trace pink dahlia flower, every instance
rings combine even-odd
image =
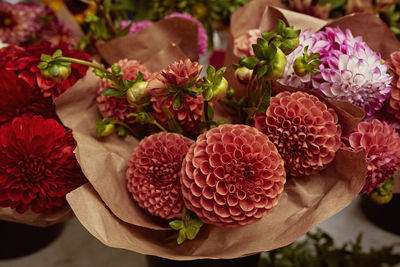
[[[251,29],[243,35],[237,38],[234,42],[234,53],[237,57],[248,56],[254,56],[254,52],[252,46],[252,44],[256,44],[258,38],[261,38],[261,31],[258,29]]]
[[[187,208],[193,211],[203,222],[223,227],[238,227],[252,223],[260,219],[271,211],[277,204],[283,191],[286,178],[283,161],[276,148],[265,135],[253,127],[242,125],[232,125],[226,124],[221,126],[214,128],[199,136],[195,144],[191,146],[183,162],[181,182],[184,202]]]
[[[393,72],[392,90],[391,95],[387,104],[387,111],[395,117],[395,119],[400,120],[400,48],[399,50],[391,54],[391,57],[389,61],[389,65],[391,69]]]
[[[391,178],[395,171],[400,168],[400,136],[394,129],[385,122],[381,122],[378,120],[374,120],[371,122],[362,122],[358,124],[356,131],[349,136],[348,141],[350,147],[356,150],[362,150],[365,154],[367,165],[367,175],[366,182],[361,192],[364,194],[369,194],[376,188],[390,178]]]
[[[333,109],[329,108],[315,96],[302,92],[289,93],[285,91],[271,98],[270,105],[265,114],[257,114],[255,122],[255,127],[268,136],[270,141],[274,143],[285,162],[285,167],[288,174],[295,177],[309,175],[319,172],[329,163],[334,159],[336,151],[341,147],[341,128],[338,124],[338,118],[336,113]]]
[[[151,101],[154,110],[153,115],[157,121],[164,125],[167,125],[167,119],[162,109],[165,105],[177,121],[183,127],[184,131],[189,132],[196,128],[201,121],[203,105],[203,97],[200,95],[195,98],[184,95],[186,101],[190,110],[194,118],[194,122],[190,117],[187,109],[183,103],[177,111],[173,106],[173,96],[168,95],[170,89],[183,87],[188,84],[197,81],[201,72],[202,66],[196,62],[191,62],[188,58],[184,61],[181,60],[172,64],[165,69],[159,72],[156,77],[149,82],[148,91],[151,96]]]
[[[164,19],[175,18],[173,17],[183,18],[196,23],[198,26],[198,48],[199,58],[200,58],[206,53],[208,45],[208,37],[205,29],[202,23],[198,20],[189,14],[187,13],[172,13],[164,18]]]
[[[106,79],[102,79],[99,86],[98,95],[96,99],[98,108],[100,112],[104,118],[111,118],[128,123],[133,123],[135,119],[134,117],[132,118],[127,117],[128,114],[137,111],[136,108],[129,104],[126,98],[121,98],[105,96],[101,92],[109,87],[113,87],[112,83]],[[147,67],[134,60],[123,59],[114,64],[115,65],[120,66],[121,70],[124,74],[124,79],[128,79],[134,81],[140,71],[143,75],[145,81],[149,80],[153,74],[147,69]]]
[[[128,182],[128,188],[139,205],[153,215],[166,219],[177,218],[181,216],[183,205],[180,181],[181,175],[182,162],[189,148],[193,141],[179,134],[162,132],[144,138],[135,149],[128,163],[128,169],[126,175]]]
[[[153,22],[152,21],[148,21],[144,20],[146,21],[133,22],[132,25],[131,22],[132,21],[121,21],[121,28],[125,28],[125,27],[129,26],[130,23],[131,25],[130,27],[129,32],[131,34],[133,34],[143,29],[144,29],[153,24]]]
[[[367,115],[370,116],[382,108],[382,104],[390,95],[392,77],[387,73],[388,69],[387,64],[383,63],[380,55],[376,53],[363,41],[361,37],[353,37],[349,29],[344,33],[339,28],[333,29],[328,27],[324,31],[323,37],[330,43],[328,52],[320,58],[324,63],[319,67],[322,72],[313,78],[313,87],[317,88],[327,96],[334,99],[347,101],[364,109]]]

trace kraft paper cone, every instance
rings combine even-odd
[[[74,215],[70,207],[66,207],[61,210],[53,213],[50,215],[45,215],[32,212],[34,211],[29,210],[22,214],[21,214],[10,208],[0,208],[0,220],[2,220],[19,223],[33,226],[42,227],[47,227],[59,223],[63,222],[75,216]]]
[[[198,34],[198,25],[194,22],[181,18],[171,18],[169,19],[164,19],[153,24],[148,27],[133,34],[129,34],[120,38],[105,42],[100,42],[97,44],[97,48],[101,56],[109,65],[121,59],[141,59],[142,62],[147,62],[156,53],[172,43],[180,47],[180,48],[185,55],[192,60],[198,60],[198,46],[197,42]]]
[[[63,95],[56,100],[57,111],[63,123],[72,129],[74,137],[77,142],[76,157],[89,182],[67,195],[67,199],[77,217],[90,233],[108,246],[179,260],[205,258],[235,258],[283,246],[293,242],[316,225],[343,209],[357,196],[364,184],[366,169],[363,153],[340,150],[334,160],[323,172],[310,176],[288,180],[282,197],[277,207],[260,221],[244,227],[227,229],[209,225],[203,226],[195,240],[186,242],[180,246],[176,245],[177,232],[169,229],[167,222],[151,215],[138,206],[128,191],[125,176],[128,160],[138,141],[130,136],[123,139],[113,136],[100,140],[95,137],[94,122],[100,117],[95,101],[99,80],[90,70],[87,75]],[[144,64],[162,69],[174,57],[179,60],[183,53],[175,46],[169,46],[154,54],[153,58]],[[145,54],[137,50],[139,56]],[[171,57],[172,52],[177,53]]]

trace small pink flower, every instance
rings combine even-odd
[[[371,122],[362,122],[358,124],[356,131],[349,136],[348,140],[349,146],[355,150],[362,150],[365,154],[367,165],[367,175],[366,182],[361,192],[361,193],[366,194],[370,193],[381,184],[388,180],[400,166],[400,136],[394,129],[385,122],[381,122],[375,119]]]
[[[132,123],[136,118],[128,118],[127,116],[129,113],[136,112],[136,110],[133,106],[129,104],[126,98],[121,98],[105,96],[101,92],[109,87],[113,87],[112,83],[105,79],[101,79],[100,86],[98,91],[98,95],[96,99],[98,108],[100,112],[104,118],[111,118],[128,123]],[[114,65],[120,66],[121,70],[124,74],[124,79],[128,79],[134,81],[137,77],[138,73],[140,72],[144,75],[144,80],[149,80],[153,74],[146,67],[135,60],[124,59],[119,61]]]
[[[258,114],[255,123],[255,127],[268,136],[270,141],[274,143],[285,162],[286,171],[292,176],[296,177],[314,174],[322,170],[334,159],[336,151],[341,147],[341,128],[338,124],[338,118],[336,113],[333,109],[329,108],[315,96],[302,92],[298,92],[292,93],[285,91],[271,98],[271,102],[265,114]]]
[[[258,29],[250,29],[247,33],[237,38],[234,42],[234,53],[237,57],[248,56],[254,56],[254,52],[252,46],[252,44],[256,44],[258,38],[261,38],[261,31]]]
[[[283,161],[276,148],[265,135],[253,127],[242,125],[232,125],[227,124],[214,128],[199,136],[195,144],[191,146],[183,162],[181,180],[183,196],[186,207],[196,213],[199,218],[206,223],[224,227],[238,227],[252,223],[260,219],[271,211],[277,204],[283,191],[286,178]]]
[[[128,163],[128,169],[126,175],[128,182],[128,188],[139,205],[150,213],[165,219],[169,219],[181,216],[183,205],[180,181],[182,161],[193,141],[179,134],[162,132],[144,138],[135,149]]]

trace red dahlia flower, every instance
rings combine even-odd
[[[40,116],[29,117],[27,114],[21,117],[17,117],[10,123],[3,124],[0,129],[0,206],[14,208],[18,213],[23,213],[30,208],[37,213],[49,214],[63,207],[66,203],[65,195],[84,183],[84,177],[74,155],[75,142],[70,131],[66,131],[63,126],[53,119],[45,119]]]
[[[18,77],[26,81],[31,86],[37,85],[41,90],[45,97],[50,96],[54,99],[71,87],[81,78],[85,75],[88,68],[82,65],[74,63],[71,64],[71,73],[69,77],[59,83],[52,80],[48,80],[41,76],[40,69],[36,66],[41,62],[40,58],[42,54],[47,54],[52,55],[56,50],[61,49],[63,56],[76,58],[86,60],[90,60],[90,55],[84,52],[71,49],[68,49],[68,44],[64,43],[56,46],[51,46],[51,44],[47,42],[43,42],[39,45],[30,45],[25,49],[25,53],[21,54],[16,54],[16,56],[11,58],[5,66],[6,70],[12,70],[18,72]]]
[[[392,88],[391,95],[388,101],[387,106],[387,111],[394,116],[396,120],[400,120],[400,50],[397,51],[391,54],[391,57],[389,61],[389,65],[393,73]]]
[[[333,160],[336,152],[341,147],[341,128],[338,124],[338,118],[336,113],[333,109],[329,108],[315,96],[302,92],[288,93],[290,92],[283,92],[271,98],[271,102],[265,114],[258,114],[255,123],[255,127],[267,135],[271,141],[274,143],[285,162],[285,167],[287,172],[294,177],[314,174],[325,168],[327,164]]]
[[[162,132],[143,138],[134,151],[128,163],[129,167],[126,174],[128,182],[128,188],[131,193],[140,206],[152,214],[165,219],[170,219],[176,217],[181,217],[182,213],[183,205],[180,181],[181,175],[182,161],[193,141],[179,134]]]
[[[136,108],[129,104],[126,98],[109,97],[103,95],[102,91],[108,88],[113,86],[111,82],[105,79],[102,79],[99,86],[98,95],[96,99],[98,108],[100,112],[104,118],[111,118],[128,123],[132,123],[135,119],[134,117],[129,118],[127,115],[133,112],[137,112]],[[140,64],[138,61],[134,60],[123,59],[114,64],[120,67],[122,72],[124,73],[124,78],[132,81],[136,80],[138,74],[140,71],[143,75],[145,82],[151,78],[152,74],[145,65]],[[111,68],[108,69],[111,71]]]
[[[0,70],[0,124],[10,121],[14,118],[26,113],[30,115],[41,115],[46,118],[57,118],[51,98],[43,96],[39,88],[35,86],[31,87],[25,81],[18,79],[15,73],[11,71]]]
[[[3,69],[4,69],[6,64],[12,60],[24,56],[26,56],[26,52],[25,48],[15,45],[7,45],[9,46],[2,47],[0,50],[0,68]]]
[[[271,211],[276,206],[283,191],[286,178],[284,163],[275,146],[269,141],[267,137],[255,128],[244,125],[232,125],[227,124],[214,128],[199,136],[195,144],[191,146],[182,164],[182,193],[186,207],[196,213],[199,218],[206,223],[224,227],[238,227],[252,223],[260,219]]]
[[[359,123],[355,132],[350,135],[348,139],[350,147],[356,150],[362,150],[365,154],[367,165],[367,175],[366,182],[361,193],[366,194],[370,193],[381,184],[393,176],[395,171],[400,168],[400,136],[394,129],[385,122],[381,122],[375,119],[371,122],[363,122]]]

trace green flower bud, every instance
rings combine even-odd
[[[228,83],[226,79],[223,76],[222,78],[218,85],[214,88],[213,92],[213,96],[210,101],[217,101],[222,98],[226,96],[227,91],[228,87]]]
[[[130,104],[134,106],[138,106],[146,103],[150,100],[150,96],[147,91],[147,88],[148,82],[142,81],[141,82],[137,82],[127,91],[126,96],[127,100]]]
[[[113,124],[109,124],[105,125],[105,126],[103,130],[100,134],[101,137],[105,137],[113,133],[115,129],[115,125]]]
[[[253,70],[245,67],[239,67],[241,68],[237,68],[235,72],[235,77],[240,83],[244,84],[248,84],[252,76],[253,72]]]
[[[299,43],[299,37],[293,39],[289,39],[283,42],[279,47],[284,53],[286,55],[290,54],[290,53],[298,47]]]
[[[370,195],[370,199],[377,204],[382,205],[389,203],[391,200],[393,195],[391,194],[393,193],[387,193],[389,194],[382,195],[377,191],[373,191]]]
[[[233,88],[229,88],[231,89],[227,90],[226,96],[227,98],[231,98],[234,97],[235,93],[235,90]]]
[[[280,48],[277,48],[277,51],[274,57],[269,64],[269,69],[267,75],[268,78],[273,79],[277,79],[282,77],[283,76],[287,61],[286,56]]]
[[[308,72],[308,71],[306,67],[307,64],[304,63],[303,57],[299,57],[295,59],[293,66],[293,68],[296,74],[301,77],[306,75]]]
[[[57,70],[52,76],[50,69],[49,68],[43,69],[41,69],[41,73],[42,77],[46,79],[55,81],[58,83],[68,78],[71,73],[71,67],[69,66],[56,65],[52,67],[55,68],[57,68],[58,72]]]

